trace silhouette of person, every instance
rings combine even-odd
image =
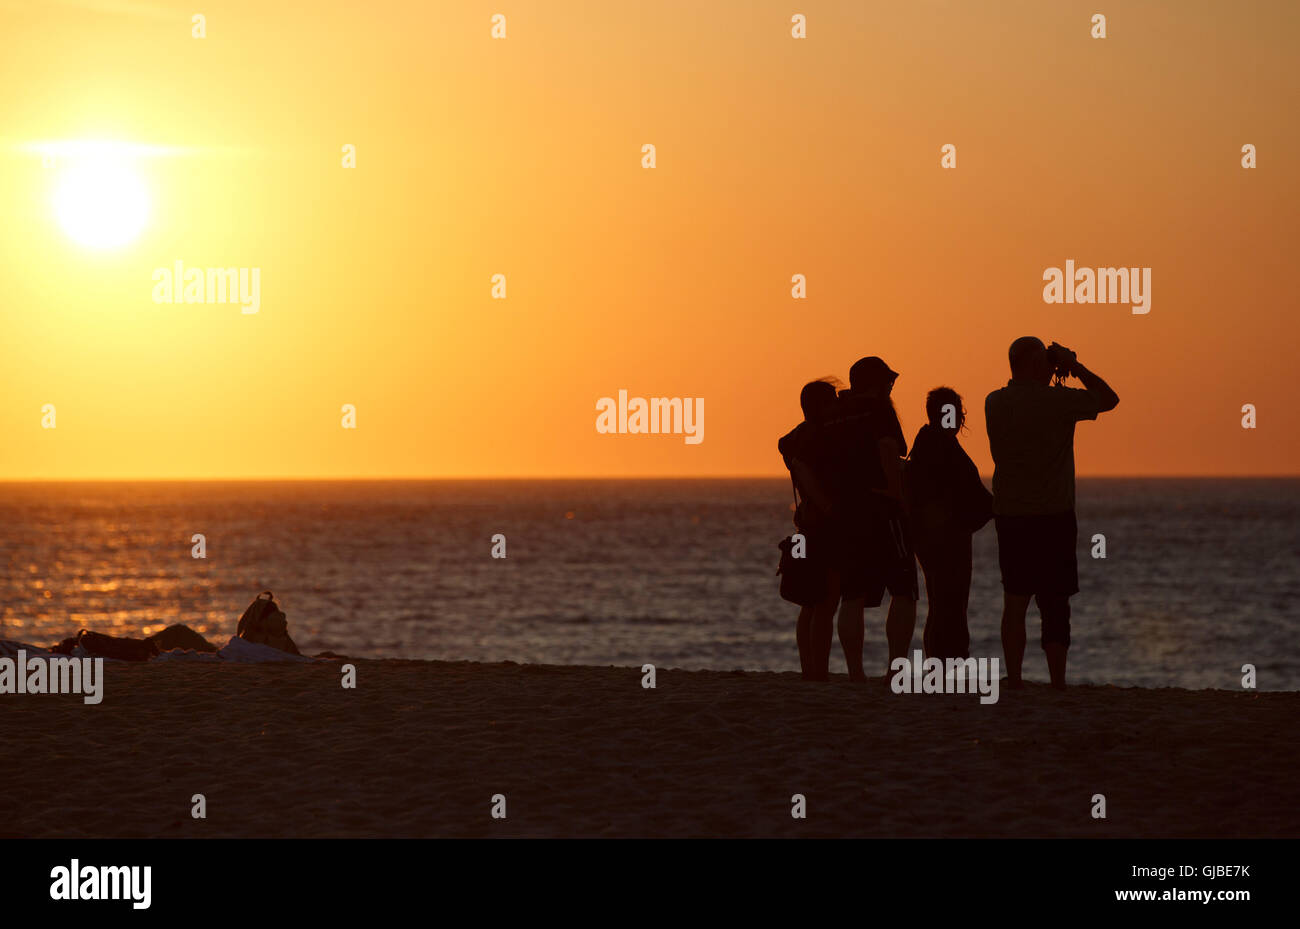
[[[926,658],[969,658],[968,603],[972,572],[972,535],[992,518],[992,496],[980,480],[978,470],[956,438],[965,425],[966,413],[961,396],[950,387],[931,389],[926,400],[927,423],[917,432],[904,473],[909,522],[916,553],[925,577],[928,610],[922,638]]]
[[[835,411],[837,393],[834,381],[820,380],[805,384],[799,396],[805,420],[778,441],[778,448],[792,476],[798,495],[802,500],[796,513],[796,524],[805,537],[806,555],[814,564],[809,566],[824,572],[827,592],[818,604],[801,606],[796,623],[796,637],[802,673],[804,680],[825,681],[829,679],[828,667],[832,636],[832,621],[839,598],[837,535],[834,496],[833,452],[827,426]]]
[[[908,447],[890,397],[897,375],[879,357],[871,356],[856,361],[850,371],[850,389],[840,392],[835,420],[831,424],[840,479],[838,485],[841,602],[837,628],[851,681],[863,681],[864,608],[880,606],[886,589],[891,595],[886,626],[890,662],[907,654],[914,629],[917,594],[916,566],[904,519],[902,493],[902,459]]]
[[[1077,535],[1073,438],[1076,423],[1115,408],[1120,398],[1103,380],[1080,363],[1074,352],[1055,343],[1049,348],[1033,336],[1016,339],[1008,350],[1012,377],[1005,386],[988,394],[985,405],[987,430],[995,469],[992,482],[1004,601],[1001,634],[1009,687],[1022,688],[1022,664],[1026,641],[1025,619],[1030,598],[1036,599],[1041,617],[1041,640],[1053,686],[1064,690],[1070,634],[1070,597],[1079,590],[1076,554]],[[1059,383],[1072,374],[1083,383],[1084,389],[1071,388]]]

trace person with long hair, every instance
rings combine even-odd
[[[911,531],[916,553],[925,577],[928,608],[922,639],[925,656],[943,659],[969,657],[968,601],[972,575],[972,535],[992,518],[992,497],[980,478],[977,468],[958,441],[958,434],[965,428],[966,412],[961,396],[951,387],[939,387],[929,391],[926,401],[927,423],[917,432],[905,470],[905,485]]]
[[[778,441],[778,448],[791,474],[798,504],[795,515],[796,527],[804,536],[808,566],[825,584],[821,602],[802,605],[796,621],[796,638],[803,679],[815,681],[827,681],[833,617],[839,596],[836,514],[832,450],[827,429],[836,406],[836,382],[830,378],[807,383],[800,392],[800,404],[805,419]]]

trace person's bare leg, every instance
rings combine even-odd
[[[859,597],[854,599],[844,599],[840,606],[838,621],[838,632],[841,646],[843,650],[850,679],[855,682],[866,680],[863,665],[864,631],[864,598]]]
[[[1014,689],[1023,688],[1022,667],[1026,643],[1025,617],[1031,598],[1029,596],[1004,592],[1004,606],[1001,622],[1001,639],[1007,673],[1007,686]]]
[[[811,680],[827,681],[829,677],[829,659],[833,641],[835,612],[838,601],[838,585],[834,584],[830,595],[821,603],[816,606],[812,617],[810,642],[812,661]]]
[[[1048,643],[1043,646],[1050,673],[1052,686],[1060,691],[1066,689],[1066,670],[1068,646],[1058,643]]]
[[[1043,636],[1042,646],[1047,660],[1052,685],[1055,689],[1064,690],[1066,686],[1066,662],[1069,643],[1069,629],[1070,609],[1068,596],[1047,596],[1039,595],[1037,601],[1042,618]]]
[[[812,641],[812,629],[816,610],[816,606],[802,606],[798,614],[796,625],[796,639],[803,680],[811,680],[815,666],[816,653]]]
[[[918,551],[918,561],[922,569],[927,597],[927,615],[922,632],[923,657],[931,657],[936,642],[940,640],[939,631],[939,614],[936,610],[936,593],[939,589],[936,559],[930,557],[928,550],[925,557],[920,556],[923,549]]]
[[[895,659],[908,656],[914,631],[917,604],[915,600],[902,596],[891,596],[886,622],[886,631],[889,653],[889,663],[886,669],[886,676],[892,675],[892,664]]]

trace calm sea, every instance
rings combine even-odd
[[[261,589],[272,589],[288,615],[291,633],[305,653],[328,649],[358,657],[397,657],[731,669],[797,670],[793,630],[797,608],[779,599],[775,574],[778,540],[790,531],[789,482],[778,480],[623,481],[150,483],[0,484],[0,637],[47,645],[84,627],[134,636],[182,621],[217,643],[232,635],[240,612]],[[1079,482],[1081,594],[1074,598],[1073,679],[1122,685],[1239,688],[1242,664],[1256,665],[1261,690],[1300,690],[1300,535],[1300,480],[1093,480]],[[992,526],[977,534],[970,617],[973,655],[999,655],[1000,594]],[[884,668],[883,611],[868,611],[868,667]],[[1045,679],[1032,607],[1028,676]],[[1104,533],[1108,557],[1092,559],[1089,539]],[[492,535],[506,536],[507,559],[491,558]],[[207,559],[190,557],[195,533],[206,536]],[[831,670],[844,670],[837,653]]]

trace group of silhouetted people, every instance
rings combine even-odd
[[[925,574],[928,609],[922,641],[926,658],[970,658],[967,612],[972,573],[972,535],[993,518],[996,527],[1004,598],[1001,631],[1008,687],[1020,688],[1028,602],[1036,597],[1042,621],[1042,641],[1053,685],[1063,689],[1070,636],[1070,596],[1078,591],[1073,448],[1074,425],[1117,406],[1117,394],[1064,347],[1024,336],[1009,348],[1012,379],[985,399],[986,426],[995,467],[991,494],[958,439],[967,415],[961,396],[950,387],[937,387],[926,395],[926,420],[909,448],[890,396],[898,374],[876,356],[862,358],[851,367],[847,390],[829,378],[806,383],[799,396],[804,419],[777,444],[793,479],[798,545],[783,541],[783,594],[801,605],[797,626],[798,650],[804,679],[827,681],[835,615],[838,607],[838,632],[851,680],[863,681],[864,609],[882,605],[886,590],[890,596],[886,626],[890,665],[910,650],[918,597],[917,560]],[[1063,386],[1068,376],[1078,377],[1085,389]]]

